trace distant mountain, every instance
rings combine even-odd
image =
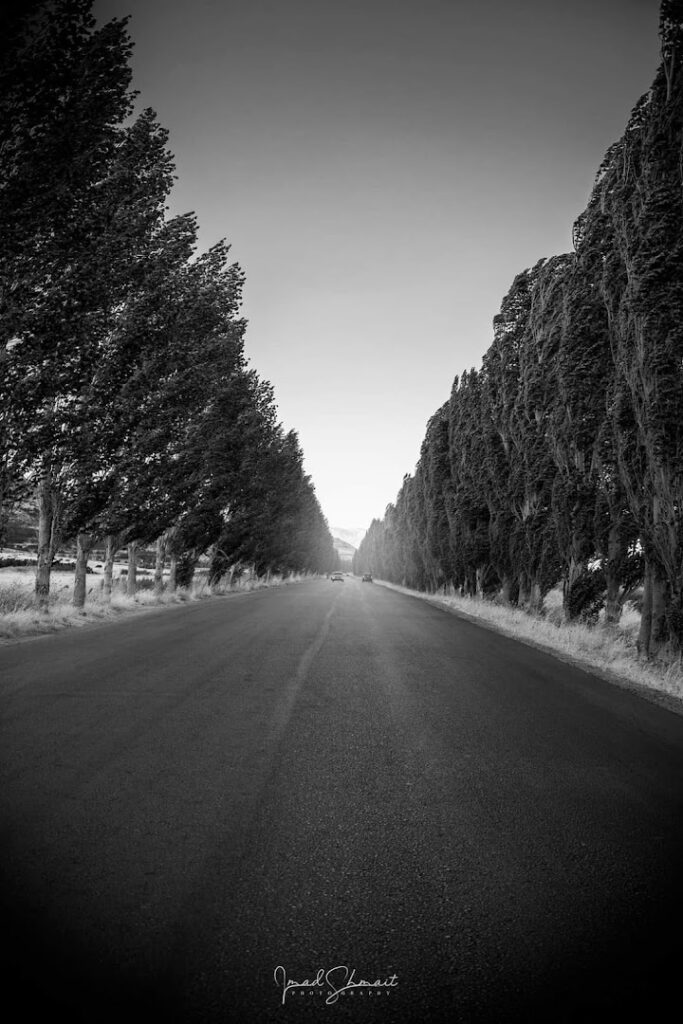
[[[330,531],[333,536],[341,540],[345,541],[357,550],[366,532],[366,529],[356,528],[351,528],[331,527]]]
[[[355,547],[339,537],[333,536],[333,542],[335,550],[339,556],[340,560],[345,563],[351,563],[354,555],[356,551]]]

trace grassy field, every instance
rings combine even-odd
[[[225,584],[209,587],[205,572],[197,572],[192,589],[177,589],[174,593],[165,592],[159,595],[153,592],[153,570],[138,570],[137,591],[133,597],[126,594],[126,577],[120,574],[125,565],[115,567],[111,600],[106,600],[103,593],[103,578],[101,570],[87,575],[87,600],[83,611],[72,606],[73,571],[52,571],[49,609],[43,612],[38,609],[34,593],[35,571],[33,567],[0,568],[0,642],[54,632],[64,628],[81,626],[91,622],[104,621],[158,606],[172,605],[232,594],[244,593],[256,589],[295,583],[304,577],[297,575],[287,577],[271,576],[266,579],[237,581],[231,586]]]

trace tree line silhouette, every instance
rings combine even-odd
[[[159,560],[171,556],[171,585],[189,583],[200,556],[212,552],[210,576],[216,581],[239,565],[252,564],[258,572],[328,571],[335,563],[332,539],[304,465],[297,435],[279,425],[272,389],[247,363],[240,306],[244,276],[224,241],[199,254],[195,214],[167,217],[167,202],[175,175],[166,132],[150,108],[136,114],[130,67],[132,44],[125,18],[97,27],[90,0],[30,0],[3,6],[0,25],[0,495],[0,513],[27,495],[35,497],[39,515],[36,590],[41,605],[48,603],[51,567],[58,545],[69,539],[77,544],[74,603],[84,604],[87,562],[94,543],[106,547],[104,590],[110,593],[114,553],[126,544],[133,566],[136,546],[156,541]]]
[[[491,595],[538,612],[548,591],[562,582],[566,617],[593,620],[604,606],[607,624],[618,623],[626,599],[642,586],[641,651],[652,656],[669,649],[681,654],[683,639],[683,2],[665,0],[660,11],[661,64],[650,90],[636,104],[622,137],[610,147],[599,169],[587,207],[574,224],[573,252],[543,260],[516,276],[494,321],[493,339],[480,367],[456,376],[449,399],[430,419],[415,472],[405,477],[395,502],[371,525],[357,553],[354,567],[418,589],[434,590],[450,584],[465,594]]]

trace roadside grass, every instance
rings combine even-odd
[[[640,613],[628,604],[617,629],[607,629],[602,616],[595,626],[565,621],[562,611],[562,596],[560,588],[546,596],[543,614],[535,616],[521,609],[509,607],[486,599],[463,597],[452,592],[425,593],[383,581],[377,580],[381,585],[450,609],[471,619],[485,624],[510,637],[550,651],[563,659],[590,670],[596,670],[614,682],[683,700],[683,665],[680,659],[669,662],[647,661],[639,657],[636,644],[640,622]]]
[[[210,586],[205,574],[198,574],[191,588],[179,588],[173,592],[166,590],[159,594],[154,593],[153,579],[143,576],[138,580],[137,590],[134,596],[126,594],[126,578],[115,580],[110,600],[106,600],[103,593],[101,576],[94,575],[87,578],[88,592],[84,609],[75,609],[72,604],[73,573],[53,573],[48,610],[42,612],[38,607],[34,592],[34,574],[32,570],[0,570],[0,641],[51,633],[70,627],[79,627],[89,623],[110,620],[147,609],[199,601],[217,597],[242,594],[256,590],[293,584],[308,578],[303,574],[293,574],[287,577],[272,575],[259,579],[236,580],[232,585],[226,583]]]

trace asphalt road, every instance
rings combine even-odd
[[[0,805],[2,929],[11,946],[0,962],[5,1021],[52,1020],[60,1010],[67,1021],[219,1024],[283,1021],[611,1022],[636,1014],[644,1022],[667,1021],[667,996],[679,997],[683,923],[683,717],[417,599],[348,578],[342,584],[322,580],[169,610],[0,648]]]

